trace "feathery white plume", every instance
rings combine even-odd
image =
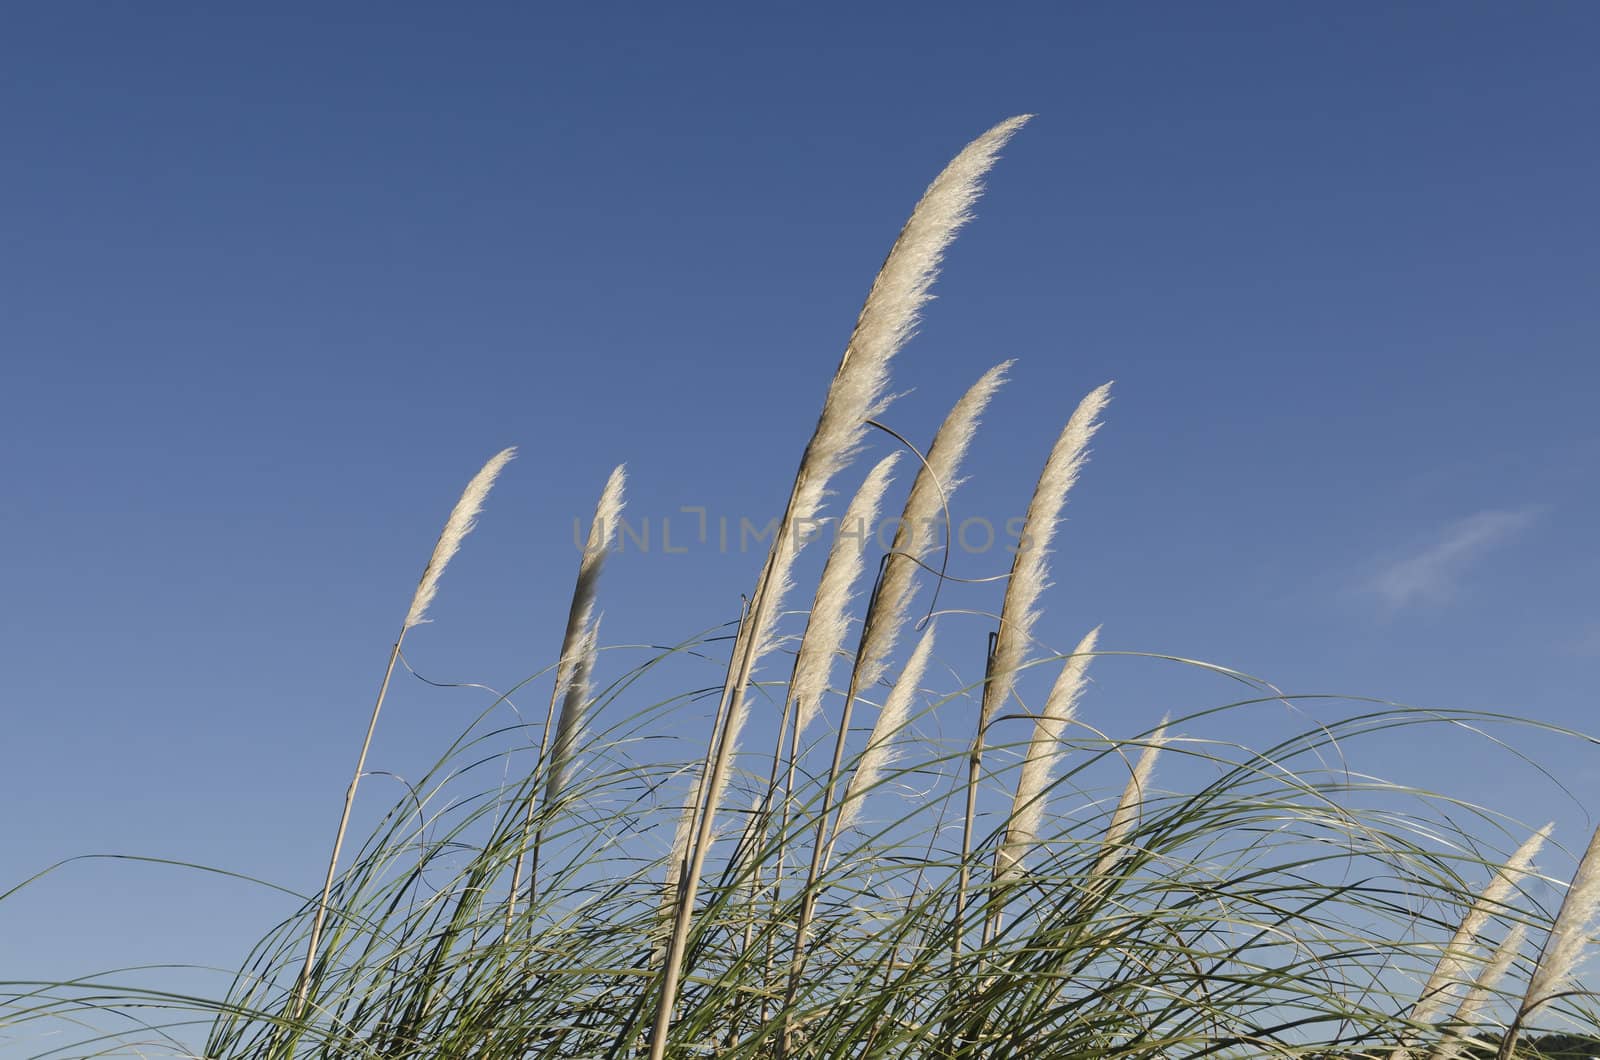
[[[797,704],[796,736],[803,733],[816,715],[829,684],[833,665],[848,628],[847,608],[852,599],[852,590],[864,570],[867,551],[872,541],[882,497],[891,480],[889,476],[901,454],[895,451],[878,463],[866,477],[838,525],[835,540],[821,577],[796,661],[791,697]]]
[[[1455,1012],[1452,1022],[1457,1028],[1470,1029],[1477,1024],[1483,1010],[1493,998],[1499,984],[1509,972],[1520,955],[1526,940],[1526,927],[1518,922],[1510,928],[1489,964],[1478,978]]]
[[[878,782],[897,756],[897,743],[908,720],[932,651],[934,640],[934,626],[930,624],[886,699],[875,723],[866,747],[844,793],[834,831],[834,840],[852,825],[859,813],[866,794]]]
[[[1076,481],[1087,456],[1088,444],[1100,427],[1098,417],[1109,401],[1109,382],[1089,393],[1079,404],[1057,440],[1041,474],[1026,513],[1003,603],[991,670],[982,697],[978,730],[980,740],[996,709],[1008,698],[1038,615],[1035,605],[1047,582],[1049,546],[1055,534],[1067,494]]]
[[[1421,1024],[1435,1020],[1451,1000],[1451,989],[1464,979],[1477,939],[1493,915],[1503,909],[1507,899],[1530,868],[1535,857],[1554,828],[1551,822],[1531,835],[1494,874],[1488,884],[1464,917],[1428,979],[1410,1017],[1414,1023]]]
[[[547,806],[553,804],[569,779],[572,760],[579,744],[590,702],[592,673],[597,653],[599,623],[596,619],[580,639],[567,683],[551,749],[545,800]]]
[[[952,407],[936,433],[905,502],[871,616],[863,632],[858,669],[854,683],[861,688],[871,687],[882,677],[915,593],[919,561],[935,547],[933,530],[942,515],[943,507],[960,484],[957,474],[985,410],[1014,362],[1008,360],[988,370]]]
[[[772,627],[789,587],[798,529],[814,522],[829,482],[851,460],[867,430],[867,421],[881,414],[889,402],[885,395],[890,362],[914,331],[946,248],[971,215],[971,208],[982,191],[982,178],[994,163],[1001,148],[1030,116],[1022,115],[996,125],[963,149],[929,185],[902,229],[874,281],[831,384],[815,431],[802,459],[785,524],[774,544],[768,600],[755,617],[754,648],[757,659],[771,647]]]
[[[1073,715],[1084,686],[1088,666],[1096,647],[1100,630],[1097,626],[1083,638],[1065,662],[1036,722],[1020,774],[1004,842],[997,861],[997,879],[1003,879],[1013,874],[1026,850],[1037,841],[1039,824],[1045,808],[1047,792],[1062,754],[1061,735]]]
[[[551,804],[566,781],[567,772],[582,724],[598,630],[591,622],[603,562],[619,531],[619,515],[624,505],[625,467],[619,464],[611,473],[599,499],[583,551],[556,668],[556,674],[539,747],[539,760],[542,765],[550,752],[545,789],[545,804]],[[533,836],[533,858],[536,867],[544,826],[535,826],[536,801],[530,791],[524,828],[524,841],[514,865],[506,916],[508,929],[514,918],[529,831]],[[549,745],[553,735],[557,743],[553,751]],[[562,712],[557,716],[558,702]]]
[[[621,512],[625,506],[624,491],[626,482],[625,465],[618,465],[610,474],[597,504],[583,551],[569,611],[556,673],[556,694],[561,695],[571,677],[582,647],[581,642],[592,617],[600,578],[606,556],[613,547],[619,532]]]
[[[1600,908],[1600,829],[1597,829],[1579,865],[1558,913],[1530,983],[1520,1012],[1525,1015],[1569,987],[1569,982],[1582,958],[1589,936],[1590,926]]]
[[[1121,855],[1123,845],[1138,823],[1142,804],[1157,757],[1167,741],[1167,721],[1163,720],[1162,724],[1150,738],[1134,767],[1129,781],[1114,812],[1103,841],[1103,851],[1090,874],[1094,877],[1102,877],[1112,868]]]
[[[490,459],[468,484],[449,517],[416,589],[404,626],[406,630],[426,621],[426,613],[436,594],[439,580],[444,570],[459,549],[463,539],[473,528],[487,496],[501,470],[515,455],[515,447],[503,450]]]
[[[695,812],[702,794],[703,773],[696,771],[691,781],[685,804],[680,811],[678,823],[675,830],[668,861],[668,886],[675,885],[677,871],[687,854],[694,832]]]

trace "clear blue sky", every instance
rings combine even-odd
[[[1114,377],[1117,394],[1063,535],[1042,635],[1063,649],[1100,622],[1106,646],[1205,658],[1266,676],[1283,688],[1500,710],[1591,728],[1600,685],[1599,213],[1600,7],[1584,4],[1231,5],[543,6],[64,4],[11,9],[0,45],[0,545],[5,555],[1,884],[72,853],[114,851],[202,861],[305,889],[314,886],[384,656],[440,523],[470,473],[502,445],[522,446],[408,653],[428,675],[506,687],[547,663],[559,639],[574,563],[570,519],[587,512],[612,464],[630,464],[630,513],[658,521],[687,504],[762,520],[775,514],[868,281],[921,188],[965,141],[1008,114],[1039,114],[1007,151],[896,374],[895,426],[924,440],[949,402],[996,360],[1020,360],[970,458],[963,514],[1017,515],[1053,436],[1084,391]],[[284,910],[282,899],[169,870],[101,864],[75,867],[0,908],[0,978],[64,975],[140,960],[230,964]],[[603,590],[608,642],[665,641],[728,618],[759,557],[698,549],[617,556]],[[1568,846],[1593,825],[1574,802],[1512,784],[1486,754],[1441,745],[1380,748],[1358,764],[1561,824]],[[1126,660],[1104,665],[1084,713],[1114,732],[1227,698],[1220,682]],[[403,770],[481,706],[482,697],[403,685],[390,709],[373,764]],[[1600,752],[1566,744],[1547,753],[1579,802],[1600,807]],[[984,625],[949,626],[946,663],[977,677]],[[968,556],[958,574],[995,574],[1003,558]]]

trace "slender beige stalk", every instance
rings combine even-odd
[[[659,922],[653,935],[651,966],[661,963],[663,967],[677,929],[682,880],[688,873],[693,862],[695,841],[699,833],[699,822],[705,815],[705,779],[715,759],[719,738],[724,727],[733,682],[749,632],[749,599],[742,599],[738,622],[726,669],[716,716],[712,725],[713,738],[704,758],[693,775],[687,800],[681,809],[665,868]]]
[[[1120,859],[1126,841],[1138,823],[1151,776],[1157,759],[1167,740],[1167,722],[1165,718],[1162,723],[1148,741],[1134,767],[1130,779],[1116,807],[1102,843],[1102,852],[1090,874],[1096,880],[1104,878]]]
[[[1464,1055],[1459,1046],[1460,1036],[1465,1033],[1470,1034],[1477,1026],[1484,1010],[1495,997],[1497,988],[1520,956],[1526,940],[1526,927],[1519,923],[1510,928],[1489,963],[1458,1006],[1451,1020],[1452,1029],[1449,1036],[1431,1054],[1432,1060],[1449,1060]]]
[[[1037,616],[1036,603],[1047,582],[1049,546],[1057,530],[1065,500],[1087,458],[1088,444],[1100,427],[1099,416],[1109,401],[1110,382],[1090,392],[1078,405],[1054,445],[1039,478],[1025,515],[1001,608],[1000,624],[988,662],[974,738],[969,754],[955,910],[956,929],[952,933],[953,953],[959,957],[962,935],[959,925],[964,922],[979,780],[989,724],[1000,705],[1009,697]]]
[[[758,918],[757,905],[761,895],[763,874],[762,848],[765,838],[764,824],[767,799],[765,794],[758,792],[753,796],[748,821],[740,840],[740,853],[733,879],[741,894],[740,903],[744,911],[743,953],[748,955],[755,943],[755,931]],[[726,1047],[731,1050],[737,1047],[742,1012],[736,1012],[731,1022]]]
[[[930,623],[884,703],[863,752],[841,799],[829,846],[836,842],[840,834],[852,826],[859,814],[867,793],[881,780],[884,773],[897,758],[900,736],[907,723],[933,648],[935,627]]]
[[[1596,830],[1579,865],[1553,925],[1519,1012],[1519,1019],[1529,1016],[1535,1009],[1569,988],[1572,977],[1583,956],[1592,922],[1600,908],[1600,829]]]
[[[712,827],[746,715],[746,691],[755,666],[771,646],[777,613],[789,586],[800,530],[813,522],[829,481],[848,463],[866,433],[866,422],[885,408],[889,362],[912,333],[946,247],[968,217],[981,188],[981,177],[992,165],[1001,147],[1027,119],[1023,116],[998,124],[963,150],[931,184],[906,223],[875,280],[831,384],[816,430],[803,456],[777,534],[750,602],[750,635],[735,645],[737,661],[707,759],[706,797],[689,855],[662,977],[661,993],[650,1039],[650,1060],[661,1060],[665,1053],[694,902]]]
[[[1529,870],[1535,857],[1549,836],[1553,826],[1553,821],[1532,834],[1493,875],[1481,894],[1469,909],[1444,950],[1410,1015],[1411,1022],[1420,1025],[1435,1021],[1448,1005],[1452,988],[1464,980],[1469,964],[1474,961],[1474,944],[1492,916],[1504,909],[1506,901]]]
[[[939,524],[945,506],[962,481],[956,477],[983,414],[1013,363],[1008,360],[988,370],[953,406],[939,427],[905,502],[890,552],[884,567],[871,622],[863,628],[854,683],[860,688],[871,687],[881,679],[917,590],[915,576],[921,560],[936,547],[935,527]]]
[[[1063,752],[1061,736],[1074,714],[1085,685],[1088,666],[1096,648],[1100,627],[1096,627],[1083,638],[1065,662],[1037,720],[1019,777],[1004,841],[997,853],[995,875],[997,884],[1020,872],[1022,856],[1038,841],[1039,826],[1046,806],[1048,790]]]
[[[507,448],[492,457],[469,482],[447,520],[416,589],[405,621],[392,649],[362,744],[353,776],[347,790],[320,897],[308,941],[306,957],[301,971],[290,1016],[291,1023],[301,1018],[308,995],[316,957],[331,898],[331,891],[357,791],[390,681],[407,631],[425,621],[428,608],[436,594],[440,577],[470,531],[496,479],[504,467],[515,455],[515,448]]]
[[[821,701],[830,683],[833,665],[849,626],[847,613],[854,587],[863,572],[868,548],[873,539],[882,497],[891,480],[890,475],[901,455],[897,450],[880,461],[866,477],[838,525],[834,543],[825,566],[797,656],[790,694],[796,702],[796,737],[803,734],[820,709]]]
[[[610,474],[597,504],[582,554],[558,660],[545,723],[542,731],[536,769],[544,766],[553,732],[557,729],[556,708],[564,699],[583,651],[583,638],[592,618],[605,557],[613,547],[618,536],[626,482],[625,465],[618,465]],[[506,924],[508,932],[513,922],[525,861],[531,846],[534,864],[530,874],[530,903],[536,889],[538,850],[542,842],[542,827],[535,828],[537,788],[529,791],[521,840],[518,847],[507,905]],[[547,805],[553,794],[547,792]]]

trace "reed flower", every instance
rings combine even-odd
[[[1038,616],[1037,601],[1047,584],[1049,547],[1057,530],[1065,500],[1087,459],[1089,443],[1100,427],[1099,416],[1109,402],[1110,382],[1089,393],[1079,404],[1057,440],[1039,478],[1025,515],[1004,599],[991,670],[980,705],[979,739],[1000,704],[1009,696]]]
[[[550,754],[545,796],[546,805],[553,805],[568,781],[573,759],[581,740],[591,695],[591,681],[598,648],[599,620],[594,620],[579,640],[571,671],[563,691],[563,701]]]
[[[922,560],[933,549],[932,530],[961,481],[956,477],[984,412],[1014,363],[1008,360],[988,370],[953,406],[941,424],[909,491],[889,555],[886,559],[873,610],[863,629],[854,684],[859,688],[870,687],[882,677],[916,592],[915,576]]]
[[[897,758],[898,740],[910,717],[912,705],[919,690],[934,645],[934,626],[930,623],[881,708],[868,741],[842,797],[834,832],[834,839],[851,826],[859,815],[866,793],[874,787]]]
[[[1554,823],[1545,826],[1530,836],[1494,874],[1479,897],[1471,906],[1446,947],[1411,1013],[1411,1021],[1420,1024],[1430,1022],[1438,1017],[1450,1001],[1450,989],[1464,978],[1477,939],[1492,916],[1504,909],[1507,900],[1530,869],[1534,858],[1548,838]]]
[[[891,361],[914,332],[946,248],[971,217],[971,208],[982,193],[982,179],[998,157],[999,150],[1031,116],[1022,114],[994,126],[960,152],[927,188],[898,236],[873,283],[829,389],[818,423],[802,458],[786,516],[774,543],[765,599],[754,613],[753,654],[757,660],[771,647],[774,622],[789,589],[793,562],[798,549],[796,528],[810,524],[817,514],[829,483],[854,457],[867,431],[867,422],[888,408],[887,386]]]
[[[554,716],[557,700],[562,703],[561,713],[554,720],[555,743],[548,772],[547,800],[553,801],[564,781],[564,772],[572,753],[581,721],[577,715],[584,705],[586,694],[570,695],[572,684],[588,680],[589,673],[578,674],[579,667],[593,668],[598,624],[593,618],[599,583],[606,556],[614,546],[619,530],[626,483],[625,465],[618,465],[611,473],[597,503],[581,558],[558,661],[550,713]],[[545,741],[549,739],[553,720],[547,716]]]
[[[1074,714],[1085,685],[1088,666],[1096,648],[1100,628],[1096,627],[1085,635],[1065,662],[1036,722],[1019,777],[1004,841],[997,857],[997,882],[1014,874],[1028,848],[1037,842],[1039,825],[1046,807],[1046,794],[1063,751],[1061,736]]]
[[[459,550],[463,540],[474,527],[476,520],[496,479],[504,467],[516,455],[515,447],[509,447],[492,457],[470,481],[451,513],[439,537],[413,597],[403,628],[408,629],[427,621],[427,611],[436,595],[439,581],[445,569]]]
[[[848,627],[848,609],[855,586],[863,572],[883,496],[901,454],[895,451],[880,461],[866,477],[836,527],[835,540],[822,574],[798,653],[790,695],[796,704],[796,738],[803,733],[817,714]]]
[[[1036,602],[1046,585],[1048,546],[1054,535],[1067,494],[1076,481],[1087,454],[1087,446],[1099,427],[1098,416],[1109,400],[1109,382],[1091,392],[1079,404],[1054,445],[1030,499],[1001,607],[1000,622],[982,691],[975,734],[969,752],[954,922],[960,925],[965,913],[970,857],[977,811],[977,792],[988,727],[998,707],[1010,694],[1037,616]],[[952,951],[958,955],[962,937],[953,931]]]
[[[1104,878],[1119,859],[1127,840],[1139,822],[1142,807],[1157,758],[1167,742],[1167,721],[1165,719],[1147,742],[1132,771],[1130,779],[1119,800],[1102,841],[1102,852],[1091,872],[1091,876],[1097,879]]]
[[[573,695],[575,683],[587,685],[596,649],[597,624],[592,621],[604,559],[616,542],[624,503],[625,465],[619,465],[611,472],[599,498],[582,554],[557,663],[556,671],[539,748],[539,762],[546,767],[545,804],[553,803],[564,784],[582,720],[580,715],[588,699],[586,686]],[[532,833],[533,878],[530,882],[530,895],[537,885],[537,864],[543,837],[542,826],[535,828],[536,788],[528,795],[524,827],[523,849]],[[511,928],[523,874],[525,851],[520,848],[514,865],[506,917],[507,931]],[[557,743],[553,753],[550,744],[553,735]],[[577,671],[584,666],[581,682]],[[557,716],[558,702],[562,713]]]
[[[1600,912],[1600,829],[1597,829],[1578,867],[1558,913],[1524,999],[1520,1014],[1525,1016],[1571,986],[1571,980],[1582,958],[1596,914]]]
[[[1518,922],[1510,928],[1489,963],[1473,984],[1457,1008],[1451,1020],[1453,1030],[1450,1035],[1432,1054],[1434,1060],[1444,1060],[1463,1055],[1458,1046],[1460,1030],[1476,1027],[1489,1003],[1494,999],[1498,987],[1520,956],[1526,940],[1526,927]]]
[[[606,556],[614,546],[619,532],[621,513],[625,506],[624,496],[626,481],[625,465],[618,465],[609,476],[595,510],[582,554],[558,661],[556,687],[559,693],[570,679],[581,650],[581,642],[593,616],[599,581]]]

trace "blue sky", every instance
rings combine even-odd
[[[1115,378],[1115,400],[1062,535],[1042,635],[1063,649],[1100,622],[1105,646],[1203,658],[1265,676],[1281,687],[1518,713],[1590,728],[1600,682],[1600,428],[1596,428],[1600,9],[1584,4],[1233,5],[543,7],[50,5],[11,12],[0,50],[0,352],[0,540],[8,557],[0,644],[5,722],[5,882],[62,857],[109,851],[200,861],[307,889],[315,882],[382,663],[438,527],[467,477],[500,446],[522,447],[407,653],[430,676],[506,687],[549,662],[560,636],[575,558],[570,531],[618,461],[630,465],[630,514],[690,529],[683,505],[763,521],[776,513],[871,273],[927,180],[972,136],[1014,112],[1039,115],[1007,150],[896,373],[895,428],[925,440],[948,403],[993,362],[1019,360],[969,459],[963,513],[1001,521],[1020,512],[1049,444],[1082,393]],[[281,898],[169,870],[103,863],[73,867],[0,908],[6,976],[58,976],[139,960],[229,964],[284,910]],[[609,642],[669,641],[730,618],[760,558],[698,547],[617,555],[602,589]],[[1362,765],[1498,805],[1582,846],[1600,775],[1592,747],[1536,744],[1573,795],[1525,783],[1476,745],[1374,747]],[[1228,698],[1217,680],[1128,660],[1105,664],[1084,711],[1115,732]],[[375,751],[384,769],[424,760],[483,700],[411,685],[399,689]],[[976,677],[984,624],[948,633],[948,665]],[[957,574],[998,574],[1002,557],[971,555]],[[975,590],[952,605],[996,606]]]

